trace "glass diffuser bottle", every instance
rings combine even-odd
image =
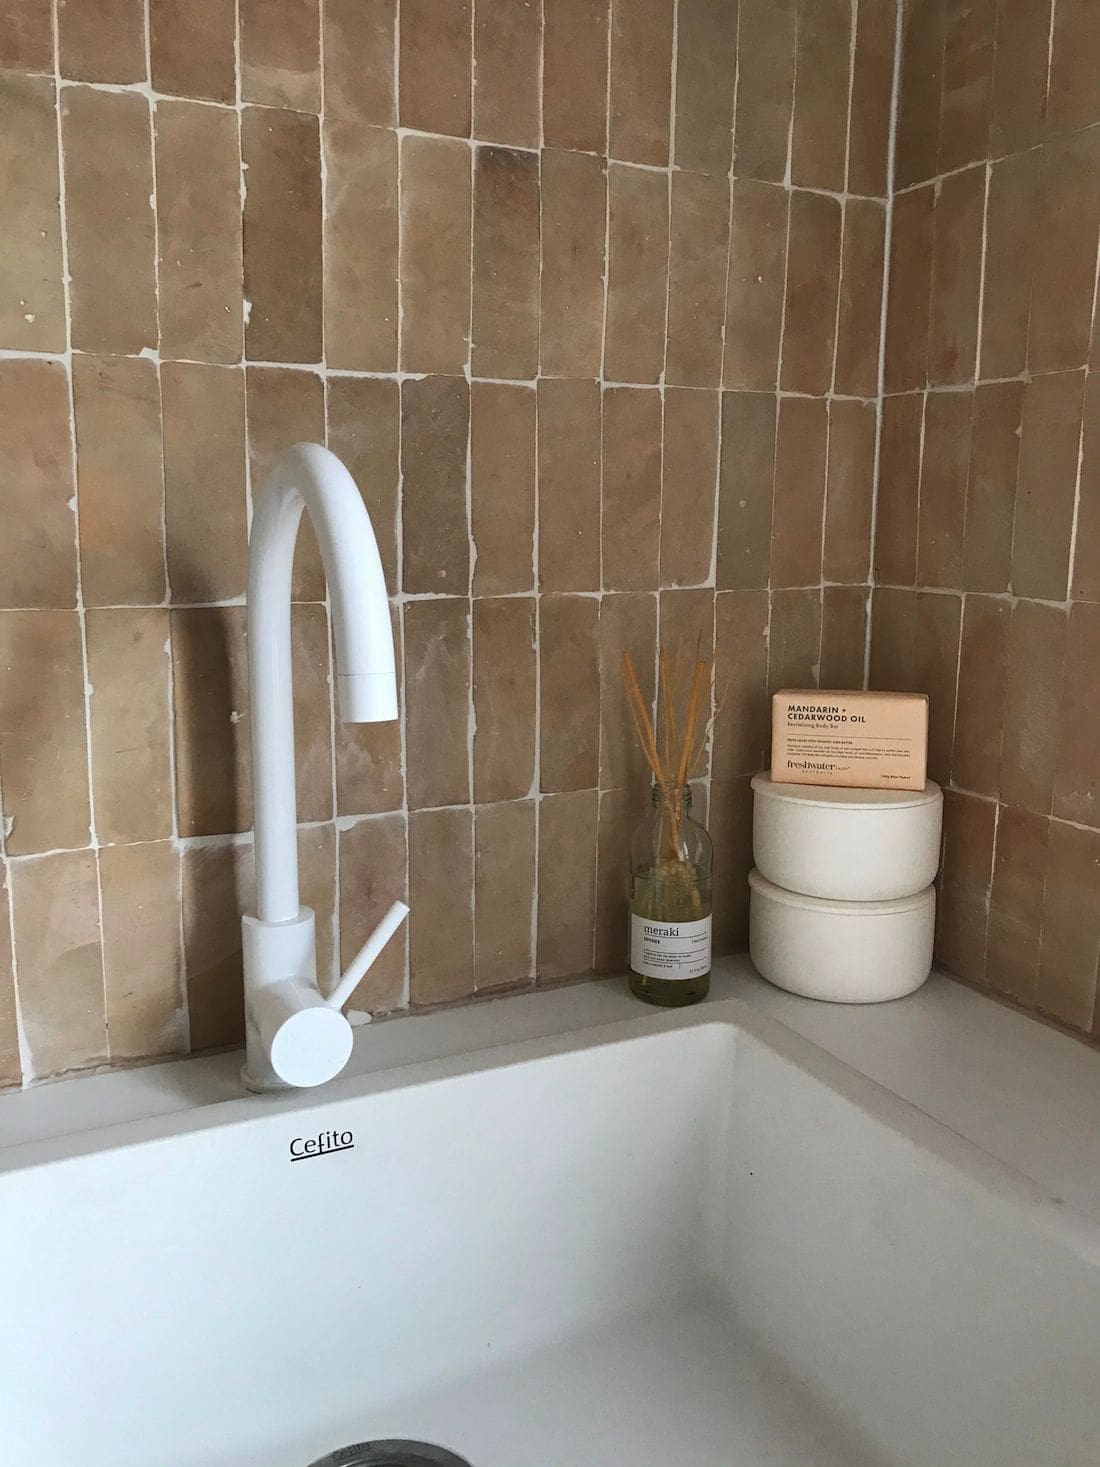
[[[681,1006],[700,1001],[709,992],[711,963],[712,845],[706,829],[691,817],[691,779],[701,760],[712,721],[707,715],[711,700],[711,661],[700,656],[697,643],[695,658],[685,666],[682,647],[671,661],[663,649],[659,652],[657,700],[660,716],[654,719],[628,652],[623,655],[623,678],[635,731],[653,778],[651,815],[635,830],[630,850],[630,986],[637,997],[662,1006]],[[682,674],[690,668],[685,706],[680,706]]]
[[[630,926],[630,987],[637,996],[658,1005],[684,1006],[706,997],[710,987],[712,891],[712,844],[706,829],[690,816],[692,793],[690,785],[665,788],[655,784],[652,790],[652,813],[637,827],[631,843]]]

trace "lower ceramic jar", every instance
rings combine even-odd
[[[750,874],[750,956],[759,973],[775,985],[802,996],[835,1002],[868,1003],[899,998],[916,990],[928,978],[932,963],[936,895],[932,885],[915,895],[894,900],[850,902],[813,898],[776,886],[754,869]]]

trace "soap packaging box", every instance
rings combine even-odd
[[[927,778],[928,695],[885,692],[857,692],[810,690],[781,690],[773,696],[771,773],[774,781],[797,784],[874,789],[923,790]]]

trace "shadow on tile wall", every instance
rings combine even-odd
[[[1100,693],[1100,347],[1095,326],[1100,190],[1100,11],[1092,0],[911,1],[905,10],[871,659],[872,686],[928,689],[933,707],[932,773],[949,785],[938,954],[949,969],[1085,1034],[1097,1035],[1097,960],[1100,949]]]
[[[644,772],[630,743],[617,662],[624,647],[652,669],[656,640],[701,631],[731,688],[702,783],[719,854],[719,944],[737,946],[744,934],[749,775],[764,762],[767,691],[780,683],[861,684],[869,581],[895,0],[0,0],[0,124],[10,205],[0,223],[0,781],[5,899],[0,914],[0,1083],[231,1042],[241,1037],[239,908],[251,898],[248,710],[243,608],[249,492],[279,449],[298,438],[327,441],[356,474],[374,518],[391,589],[406,715],[403,726],[346,729],[333,724],[324,588],[315,544],[304,534],[295,573],[296,714],[303,896],[320,915],[321,963],[326,976],[359,942],[383,903],[408,894],[414,916],[355,1000],[376,1012],[622,966],[626,835],[644,803]],[[1058,441],[1083,360],[1063,361],[1063,331],[1051,324],[1046,360],[1076,373],[1051,397],[1028,399],[1038,432]],[[937,339],[963,359],[952,331],[969,278],[966,258],[943,253],[952,305]],[[1030,563],[1037,595],[1056,566],[1044,538]],[[1004,209],[1027,182],[1006,174]],[[990,453],[1003,448],[990,401]],[[957,215],[976,206],[957,184]]]

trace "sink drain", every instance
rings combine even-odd
[[[313,1463],[310,1467],[471,1467],[465,1459],[432,1444],[405,1440],[389,1440],[360,1443],[342,1448]]]

